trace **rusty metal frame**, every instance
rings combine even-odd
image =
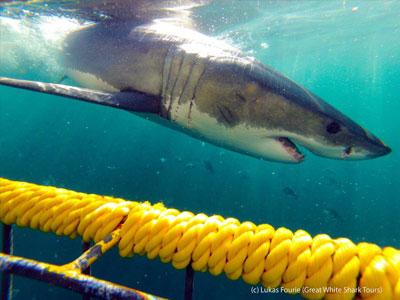
[[[160,300],[165,298],[156,296],[124,286],[96,278],[90,275],[90,265],[103,255],[107,251],[117,244],[120,238],[120,230],[118,229],[113,232],[101,241],[90,247],[88,243],[83,243],[83,254],[72,262],[62,266],[50,264],[12,255],[12,229],[11,225],[3,224],[2,240],[3,242],[2,252],[0,255],[0,270],[3,274],[1,285],[1,300],[12,300],[12,274],[18,275],[45,282],[77,292],[82,294],[83,299],[90,299],[90,297],[107,300],[110,299]],[[187,298],[185,289],[185,299],[190,299],[192,294]],[[191,286],[193,285],[193,277]]]

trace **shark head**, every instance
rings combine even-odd
[[[265,125],[270,128],[274,128],[275,133],[279,135],[278,140],[283,143],[287,151],[292,154],[292,161],[298,162],[304,159],[296,144],[300,145],[317,155],[328,158],[344,160],[358,160],[376,158],[390,153],[391,149],[384,144],[381,140],[317,96],[278,73],[263,66],[259,71],[253,71],[255,77],[260,76],[251,82],[256,82],[261,96],[260,100],[264,99]]]
[[[301,107],[299,109],[305,112],[299,118],[302,123],[297,130],[291,130],[287,135],[290,140],[303,146],[315,154],[324,157],[343,160],[359,160],[376,158],[390,153],[391,149],[383,143],[380,139],[334,108],[315,95],[307,92],[308,100],[304,99],[298,102],[293,97],[293,101]]]
[[[202,88],[198,89],[209,92],[199,96],[198,107],[213,117],[228,130],[219,136],[232,136],[228,142],[230,147],[238,151],[269,160],[293,163],[298,163],[305,159],[298,146],[302,146],[317,155],[329,158],[345,160],[355,160],[375,158],[387,154],[391,151],[381,140],[360,126],[317,96],[282,75],[259,63],[252,63],[244,67],[221,64],[216,68],[207,71],[203,77]]]

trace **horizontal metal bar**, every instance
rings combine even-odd
[[[81,294],[86,295],[100,299],[109,300],[113,299],[128,300],[165,299],[160,297],[155,296],[133,289],[110,282],[92,277],[87,275],[81,274],[79,270],[67,270],[62,266],[58,266],[20,257],[4,254],[0,254],[0,271],[7,272],[45,282],[68,289],[72,290]]]

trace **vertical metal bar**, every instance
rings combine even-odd
[[[3,224],[2,235],[2,253],[7,254],[12,254],[13,250],[13,241],[12,226],[10,225]],[[8,272],[4,271],[2,275],[1,288],[1,300],[11,300],[12,298],[12,280],[13,280],[12,276],[13,275]]]
[[[83,253],[90,249],[91,245],[91,243],[89,242],[82,242],[82,253]],[[81,272],[84,274],[90,275],[91,273],[91,269],[90,264],[86,269]]]
[[[190,264],[188,265],[186,269],[185,280],[185,284],[184,299],[187,300],[192,300],[193,296],[194,280],[194,271]]]
[[[85,270],[105,253],[108,251],[118,243],[121,237],[120,234],[120,229],[116,229],[103,239],[91,247],[80,256],[73,261],[69,263],[62,266],[65,270],[73,270],[77,271],[81,273]]]
[[[82,253],[86,252],[91,247],[91,243],[90,242],[86,242],[82,241]],[[87,275],[91,275],[91,269],[90,264],[82,273]],[[82,296],[82,300],[89,300],[92,298],[88,295],[83,294]]]

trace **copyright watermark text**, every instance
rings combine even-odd
[[[310,294],[345,294],[349,293],[354,294],[358,293],[369,294],[373,295],[374,294],[380,294],[384,291],[382,287],[375,288],[361,287],[312,287],[292,288],[280,287],[272,288],[268,288],[261,286],[253,286],[249,288],[251,294],[276,294],[280,293],[297,294],[301,293]]]

